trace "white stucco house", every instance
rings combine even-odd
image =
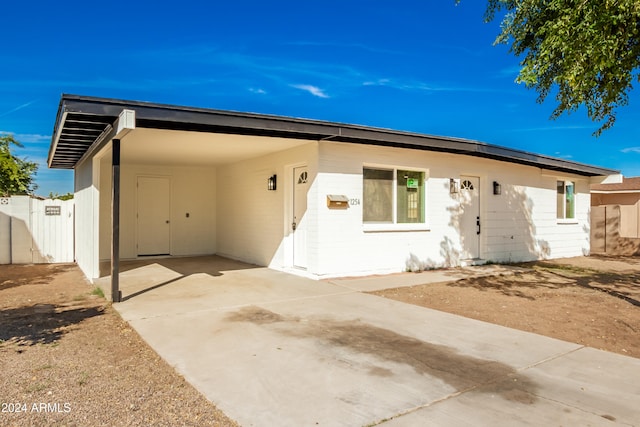
[[[312,120],[69,95],[62,95],[48,159],[49,167],[75,170],[76,226],[76,261],[91,281],[110,272],[100,271],[100,262],[112,260],[112,271],[118,273],[118,260],[158,256],[186,256],[214,254],[318,278],[393,272],[476,263],[519,261],[589,254],[590,184],[620,181],[618,171],[467,140]]]

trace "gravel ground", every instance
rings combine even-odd
[[[560,259],[544,262],[521,264],[527,269],[520,273],[458,280],[453,282],[429,284],[381,291],[373,294],[405,302],[555,338],[625,355],[640,358],[640,258],[617,258],[592,256]]]
[[[104,299],[92,294],[92,289],[75,265],[1,265],[0,270],[0,364],[2,371],[0,378],[0,426],[233,426],[237,425],[200,394],[155,353],[119,316]]]

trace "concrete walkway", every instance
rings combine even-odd
[[[178,262],[160,261],[147,265],[132,265],[120,277],[125,301],[114,306],[158,353],[221,410],[244,426],[414,426],[613,425],[640,425],[640,360],[365,294],[355,289],[380,289],[386,280],[392,287],[441,280],[439,272],[327,281],[315,281],[263,268],[258,268],[215,257]]]

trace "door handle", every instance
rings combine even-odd
[[[478,236],[481,232],[480,218],[478,215],[476,224],[477,228],[477,234]]]
[[[296,227],[297,225],[295,221],[293,222],[292,223],[292,230],[295,231],[296,229]]]

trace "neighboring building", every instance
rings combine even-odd
[[[640,177],[625,178],[620,183],[600,184],[591,185],[592,226],[591,243],[592,252],[613,255],[640,255]]]
[[[473,141],[312,120],[67,95],[62,95],[48,159],[49,167],[75,169],[76,261],[91,280],[108,273],[100,270],[100,262],[111,259],[111,244],[121,259],[214,254],[318,278],[393,272],[478,263],[519,261],[583,255],[589,252],[590,185],[620,179],[616,171]],[[111,209],[113,192],[116,209]]]

